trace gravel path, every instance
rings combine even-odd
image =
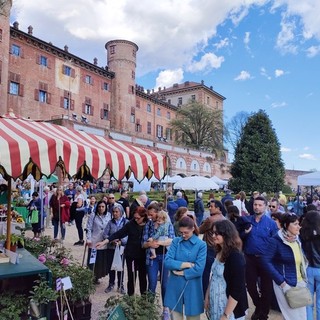
[[[104,310],[104,306],[107,299],[112,295],[117,294],[116,291],[106,294],[104,291],[108,284],[108,276],[100,280],[101,284],[97,285],[95,294],[91,296],[92,306],[91,320],[99,320],[99,311]],[[78,239],[76,227],[75,224],[71,226],[67,226],[66,234],[66,238],[64,242],[64,246],[71,249],[73,257],[81,263],[83,258],[84,250],[84,246],[73,246],[73,243],[77,241]],[[271,311],[269,315],[269,320],[279,320],[284,319],[279,312]],[[250,319],[251,315],[254,310],[252,306],[251,300],[249,298],[250,308],[246,319]],[[53,237],[53,229],[46,229],[45,234]],[[32,232],[27,230],[26,235],[32,237]],[[201,317],[201,320],[207,319],[204,313]],[[126,287],[126,278],[124,282]]]

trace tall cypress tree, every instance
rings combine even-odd
[[[263,110],[260,110],[249,117],[247,122],[243,129],[242,133],[235,150],[235,156],[234,161],[231,167],[231,173],[232,177],[229,182],[229,187],[236,192],[243,190],[247,192],[256,190],[262,192],[276,192],[281,190],[284,185],[284,179],[285,173],[284,164],[281,157],[280,144],[274,129],[268,116]]]

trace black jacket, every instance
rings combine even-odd
[[[320,235],[316,235],[311,238],[312,239],[306,240],[305,241],[301,235],[300,238],[301,236],[302,247],[308,261],[310,267],[316,268],[320,268]]]

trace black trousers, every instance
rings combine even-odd
[[[127,269],[127,274],[128,278],[127,287],[128,294],[129,296],[134,295],[135,291],[135,286],[137,275],[138,273],[139,280],[140,294],[142,294],[146,293],[147,287],[147,281],[146,260],[144,256],[140,258],[137,258],[125,257],[126,261]]]
[[[260,315],[259,319],[263,320],[268,318],[272,298],[273,290],[273,286],[271,278],[268,274],[263,267],[262,261],[259,256],[251,255],[245,255],[246,261],[246,279],[247,289],[252,300],[256,308],[256,312]]]

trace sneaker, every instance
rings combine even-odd
[[[118,291],[119,293],[124,295],[125,293],[126,295],[126,292],[123,286],[119,287],[118,286]]]
[[[75,241],[74,246],[83,246],[84,244],[84,240],[80,240],[76,242]]]
[[[115,285],[110,285],[105,289],[105,293],[109,293],[113,290],[114,286]]]
[[[163,311],[162,318],[164,320],[170,320],[170,313],[168,309],[167,309]]]

